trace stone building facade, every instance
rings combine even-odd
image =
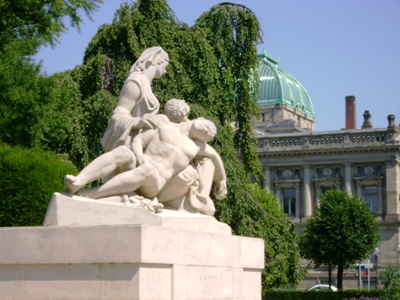
[[[258,155],[265,174],[264,187],[276,194],[282,207],[290,219],[296,224],[300,232],[308,218],[312,215],[314,207],[319,206],[319,196],[328,189],[335,187],[357,196],[365,201],[373,213],[378,213],[381,238],[376,251],[370,256],[375,268],[369,271],[371,286],[376,286],[377,275],[386,265],[400,265],[400,129],[395,124],[394,115],[388,115],[388,126],[384,128],[372,128],[371,115],[367,110],[364,114],[364,122],[361,129],[356,129],[355,96],[347,96],[345,100],[346,128],[338,131],[313,132],[314,116],[312,110],[304,110],[301,105],[293,107],[279,100],[271,101],[266,108],[266,102],[260,101],[261,111],[279,107],[287,112],[281,114],[281,119],[275,117],[274,122],[266,118],[254,123],[255,134],[259,141]],[[327,282],[328,274],[326,269],[311,270],[307,279],[302,283],[302,287],[310,286],[319,282]],[[344,277],[344,288],[358,288],[358,279],[355,275],[356,270],[348,270]],[[266,97],[262,88],[263,80],[260,84],[260,100]],[[290,117],[293,111],[297,112],[296,118]],[[367,276],[361,279],[366,284]],[[261,56],[260,63],[265,65]],[[312,107],[311,99],[308,107]]]

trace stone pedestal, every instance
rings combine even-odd
[[[187,220],[188,230],[183,228],[178,212],[164,212],[159,215],[152,215],[147,221],[155,223],[158,218],[166,218],[157,222],[161,224],[146,224],[146,219],[141,215],[149,213],[142,208],[129,208],[143,224],[118,224],[116,220],[113,225],[64,225],[60,226],[5,228],[0,229],[0,300],[62,299],[85,300],[152,299],[156,300],[171,299],[189,300],[193,299],[261,299],[261,272],[264,266],[264,245],[263,240],[229,235],[225,226],[210,217],[194,215],[189,219],[186,213],[182,213]],[[45,223],[70,222],[61,220],[62,213],[58,210],[64,205],[84,209],[88,201],[73,199],[59,194],[53,197]],[[111,213],[117,213],[118,209],[110,209],[110,204],[101,204]],[[90,223],[94,223],[95,215],[109,215],[99,212],[92,214]],[[197,220],[203,227],[194,225]]]

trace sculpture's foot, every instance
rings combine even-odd
[[[82,186],[80,179],[78,177],[71,175],[66,175],[64,179],[64,186],[65,192],[69,193],[74,195]]]
[[[156,213],[161,213],[164,207],[164,205],[163,204],[158,202],[157,198],[153,198],[153,200],[148,199],[138,195],[136,195],[129,197],[126,195],[124,195],[121,202],[128,206],[132,206],[137,207],[144,208],[151,212]]]

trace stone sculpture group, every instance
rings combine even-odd
[[[158,114],[160,104],[151,89],[151,81],[164,75],[168,62],[168,55],[161,47],[153,47],[144,51],[134,65],[122,88],[118,102],[102,140],[104,153],[95,159],[76,176],[70,175],[65,176],[65,193],[54,193],[42,227],[0,228],[0,250],[0,298],[14,300],[25,299],[84,300],[100,299],[175,300],[216,299],[261,300],[261,272],[264,266],[264,243],[261,239],[233,236],[230,227],[214,218],[215,207],[210,197],[211,188],[214,182],[214,193],[217,199],[225,198],[227,192],[225,171],[221,158],[208,143],[216,134],[216,127],[214,123],[203,118],[192,120],[188,118],[190,108],[184,100],[171,99],[166,103],[163,114]],[[87,184],[99,178],[104,178],[104,184],[93,188],[84,188]]]
[[[210,197],[211,186],[214,181],[214,194],[217,199],[224,199],[227,192],[225,171],[220,155],[206,143],[216,136],[216,126],[212,121],[201,118],[193,120],[188,119],[190,108],[184,100],[172,99],[167,102],[164,108],[164,114],[158,114],[160,105],[151,88],[151,83],[154,78],[160,78],[166,71],[169,61],[168,54],[159,46],[146,49],[133,65],[120,93],[119,100],[101,142],[105,153],[94,160],[76,176],[70,175],[65,176],[65,190],[70,194],[102,201],[120,202],[130,206],[144,207],[153,212],[161,212],[163,208],[212,215],[215,211],[215,207]],[[82,188],[87,184],[103,177],[106,183],[94,188]]]

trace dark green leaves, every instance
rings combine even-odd
[[[320,208],[316,208],[312,217],[307,222],[300,240],[300,247],[302,257],[313,261],[316,266],[323,265],[341,266],[345,268],[357,263],[366,258],[373,250],[379,240],[378,227],[378,223],[366,204],[361,200],[356,197],[350,197],[346,192],[337,190],[330,190],[321,196]]]
[[[294,225],[283,216],[274,196],[257,186],[251,184],[250,178],[262,178],[262,170],[259,164],[250,119],[257,108],[258,66],[256,45],[261,42],[261,29],[258,20],[250,10],[240,5],[226,4],[216,5],[202,15],[192,28],[179,21],[165,0],[140,0],[130,5],[125,2],[116,13],[112,24],[102,25],[86,48],[83,65],[72,70],[46,77],[39,75],[39,68],[28,61],[24,61],[30,76],[25,78],[22,73],[15,74],[18,83],[0,91],[1,98],[5,91],[15,94],[0,110],[4,119],[1,127],[9,136],[0,136],[10,142],[10,136],[18,136],[14,143],[25,141],[24,145],[61,153],[81,169],[101,153],[100,139],[107,126],[108,119],[117,102],[120,90],[131,66],[144,49],[158,44],[169,53],[170,61],[166,75],[152,82],[152,88],[162,105],[171,98],[185,99],[191,106],[191,119],[201,116],[212,119],[217,124],[218,134],[211,144],[222,157],[228,177],[228,197],[222,201],[215,201],[218,219],[229,224],[235,234],[263,238],[266,244],[265,253],[266,262],[263,280],[264,289],[283,287],[291,283],[298,284],[304,274],[299,264],[299,254]],[[99,1],[90,0],[71,1],[53,0],[44,7],[38,7],[39,13],[46,9],[50,10],[48,27],[33,26],[32,37],[39,35],[38,39],[31,38],[30,42],[53,43],[65,27],[57,17],[67,13],[75,24],[80,24],[75,8],[84,7],[90,12]],[[28,45],[28,50],[35,49],[36,45]],[[39,3],[39,0],[31,0],[25,3]],[[26,28],[21,25],[18,30],[22,33]],[[21,93],[29,90],[32,95]],[[14,105],[19,108],[13,113]],[[29,84],[33,89],[25,88]]]

